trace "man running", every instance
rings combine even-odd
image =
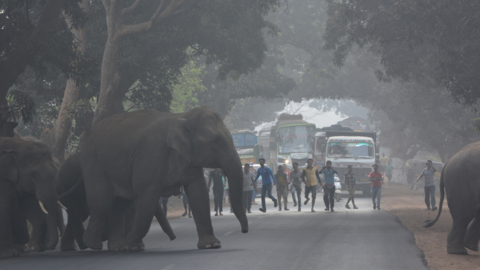
[[[432,162],[433,161],[429,160],[426,163],[427,167],[423,170],[422,174],[418,177],[416,181],[418,182],[422,177],[425,177],[425,183],[424,187],[425,197],[425,202],[427,207],[427,211],[431,210],[430,209],[430,204],[432,207],[432,211],[433,211],[437,210],[435,197],[435,190],[434,175],[436,171],[436,169],[432,166]]]
[[[303,171],[298,170],[298,163],[293,161],[292,166],[293,164],[293,169],[290,173],[291,190],[292,196],[294,203],[294,207],[297,206],[297,202],[295,196],[296,195],[297,195],[298,201],[298,211],[301,211],[301,203],[302,179]]]
[[[346,188],[349,194],[349,198],[345,206],[348,209],[350,209],[349,202],[352,201],[353,207],[353,209],[358,209],[355,204],[354,200],[356,185],[356,179],[352,170],[352,165],[348,165],[348,171],[345,175],[344,177]]]
[[[217,215],[223,216],[222,212],[223,210],[223,194],[224,190],[223,177],[223,172],[218,168],[215,169],[215,170],[210,173],[209,181],[208,186],[208,190],[210,190],[210,187],[213,181],[213,185],[212,192],[213,190],[215,209],[214,207],[215,215],[215,216],[219,216]]]
[[[325,211],[329,211],[334,212],[334,207],[335,183],[335,179],[334,175],[339,173],[337,171],[332,168],[332,164],[331,161],[327,161],[325,166],[318,173],[318,174],[323,173],[325,178],[324,195]]]
[[[279,211],[282,211],[282,199],[283,197],[284,206],[284,210],[286,211],[290,210],[287,208],[288,199],[287,201],[288,193],[288,179],[287,175],[283,170],[283,166],[279,164],[277,172],[275,176],[277,183],[277,189],[278,201]]]
[[[273,180],[273,185],[276,185],[276,180],[270,168],[264,166],[265,164],[265,159],[263,158],[259,158],[259,163],[261,167],[257,170],[257,174],[254,183],[256,183],[256,182],[261,175],[262,179],[262,189],[261,194],[262,206],[259,210],[263,212],[266,212],[266,208],[265,197],[268,191],[268,196],[274,203],[274,207],[277,207],[277,199],[272,196],[272,178]]]
[[[302,180],[305,184],[305,195],[306,201],[305,199],[304,205],[307,205],[310,199],[309,196],[310,192],[312,195],[312,203],[311,212],[315,212],[314,208],[316,197],[316,189],[317,183],[321,183],[320,179],[319,178],[319,174],[316,168],[312,166],[313,164],[313,159],[308,159],[307,162],[307,168],[304,169],[302,175]],[[300,198],[299,200],[299,205],[300,203]]]
[[[381,200],[381,192],[383,177],[382,173],[378,171],[379,165],[375,163],[372,167],[374,168],[374,171],[369,174],[369,176],[371,183],[372,195],[373,209],[376,209],[381,210],[380,206]],[[376,203],[375,199],[377,199]]]

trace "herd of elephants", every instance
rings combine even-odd
[[[55,249],[61,236],[60,245],[62,251],[85,249],[101,250],[105,240],[110,251],[141,251],[145,249],[143,241],[155,216],[164,232],[173,240],[175,236],[158,202],[160,197],[178,195],[183,185],[190,202],[199,239],[198,248],[221,248],[221,243],[214,235],[211,221],[209,194],[203,175],[203,168],[221,168],[228,178],[232,209],[240,223],[242,232],[248,232],[248,222],[242,203],[243,175],[242,166],[230,133],[217,113],[205,106],[180,114],[163,113],[151,110],[142,110],[115,115],[105,119],[83,133],[80,139],[80,152],[72,155],[61,165],[56,162],[47,146],[41,143],[22,140],[4,132],[0,138],[0,259],[17,256],[27,251],[41,251]],[[467,146],[455,155],[443,169],[441,180],[441,201],[438,217],[425,226],[431,226],[439,219],[446,190],[450,212],[453,218],[453,225],[448,237],[447,252],[455,254],[467,254],[465,247],[477,251],[480,237],[480,141]],[[66,210],[69,222],[64,225],[62,208]],[[86,230],[83,224],[89,218]],[[27,220],[31,226],[29,230]]]

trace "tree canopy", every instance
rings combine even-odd
[[[394,79],[419,83],[424,85],[428,84],[447,89],[457,100],[465,104],[475,104],[480,95],[479,87],[480,81],[477,71],[480,67],[480,53],[478,40],[480,36],[480,1],[420,0],[399,1],[395,0],[375,0],[371,1],[349,0],[336,1],[328,0],[328,19],[325,35],[325,48],[335,50],[335,63],[342,65],[348,53],[354,45],[366,48],[380,57],[382,68],[377,70],[377,77],[385,82]]]

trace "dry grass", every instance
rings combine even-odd
[[[392,186],[384,186],[382,193],[382,205],[385,210],[398,217],[403,225],[414,234],[415,238],[416,244],[424,253],[429,268],[434,270],[475,269],[480,269],[480,252],[474,252],[469,249],[469,256],[447,254],[446,247],[447,236],[451,228],[452,220],[446,201],[444,202],[442,214],[439,220],[433,227],[425,228],[423,226],[425,220],[434,219],[437,212],[426,211],[424,200],[423,188],[416,191],[408,189],[408,187],[397,185]],[[437,189],[437,205],[439,202],[439,193]]]

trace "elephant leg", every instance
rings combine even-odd
[[[44,215],[45,215],[42,211],[39,206],[38,200],[34,197],[28,197],[23,200],[22,207],[25,211],[28,220],[32,226],[32,230],[30,240],[28,243],[29,250],[42,252],[45,251],[46,246],[45,245],[45,240],[47,229],[47,224]]]
[[[90,177],[92,181],[84,181],[87,192],[87,197],[88,207],[90,211],[90,220],[83,236],[84,243],[90,248],[94,250],[101,250],[103,246],[102,241],[102,233],[106,228],[109,212],[112,206],[114,199],[113,191],[110,186],[107,179],[102,176],[102,172],[95,173],[91,171],[88,171]],[[88,179],[85,174],[84,179]],[[98,170],[98,168],[94,168],[94,170]]]
[[[127,247],[129,251],[144,251],[144,246],[142,240],[146,235],[149,231],[154,214],[157,207],[159,198],[156,194],[160,194],[156,190],[152,189],[142,193],[142,196],[138,197],[135,202],[135,216],[133,225],[131,230],[128,232],[126,241]]]
[[[194,180],[187,186],[185,186],[185,190],[190,204],[193,215],[194,220],[196,224],[199,241],[197,245],[198,249],[220,248],[221,244],[219,240],[214,236],[212,224],[210,214],[210,204],[208,190],[202,174],[196,175]]]
[[[17,250],[14,247],[13,243],[12,220],[12,203],[14,199],[14,191],[11,186],[8,182],[2,180],[0,183],[0,192],[1,190],[0,199],[0,259],[5,258],[17,256],[19,255]]]
[[[464,246],[464,241],[467,228],[473,217],[472,215],[465,215],[461,216],[459,215],[453,216],[452,214],[453,220],[453,224],[451,230],[448,235],[447,240],[447,253],[452,254],[468,255],[468,254]]]
[[[74,232],[74,236],[78,246],[80,249],[81,250],[87,249],[88,247],[83,241],[83,237],[85,229],[84,228],[83,223],[83,219],[77,216],[75,216],[74,219],[71,224],[73,232]]]
[[[127,209],[130,202],[124,199],[117,197],[114,201],[112,209],[109,216],[108,228],[108,251],[121,251],[125,250],[125,213]]]
[[[17,199],[15,199],[13,203],[13,207],[12,212],[13,210],[12,220],[13,242],[19,251],[24,252],[25,250],[25,246],[28,242],[30,237],[28,232],[27,221],[25,216],[23,212]]]
[[[473,221],[468,228],[465,237],[464,242],[464,246],[469,249],[474,251],[478,251],[478,247],[480,238],[480,206],[477,206],[475,217]]]
[[[76,250],[74,233],[72,225],[73,222],[70,213],[68,216],[68,221],[63,235],[61,239],[61,251],[74,251]]]
[[[158,205],[155,212],[155,216],[159,224],[164,232],[169,236],[170,240],[174,240],[176,237],[163,211],[163,208],[159,205]]]

